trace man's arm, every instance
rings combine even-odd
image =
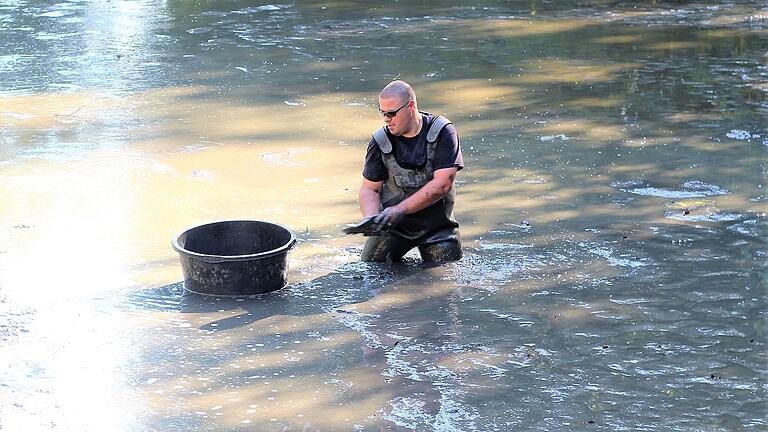
[[[362,214],[365,218],[379,214],[380,208],[380,194],[384,181],[374,182],[364,178],[359,191],[359,206]]]
[[[375,221],[380,226],[394,225],[405,215],[414,213],[428,207],[441,199],[452,188],[458,168],[454,167],[435,170],[433,174],[433,179],[431,180],[411,196],[395,206],[388,207],[379,213]]]
[[[453,186],[458,169],[454,167],[435,170],[433,174],[433,179],[426,184],[411,196],[394,207],[399,207],[398,210],[405,214],[412,214],[428,207],[441,199]]]

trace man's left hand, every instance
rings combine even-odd
[[[394,206],[387,207],[376,216],[374,220],[374,224],[378,230],[385,231],[389,228],[395,225],[402,219],[405,214],[398,204]]]

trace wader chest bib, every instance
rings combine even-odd
[[[410,169],[400,166],[395,159],[392,146],[385,127],[376,130],[372,136],[382,153],[382,158],[388,172],[388,179],[384,182],[380,195],[382,209],[396,205],[412,195],[432,179],[434,171],[434,160],[437,144],[437,138],[440,132],[450,121],[444,117],[435,116],[429,126],[426,136],[426,160],[421,169]],[[406,215],[403,219],[394,229],[411,238],[420,237],[438,229],[450,227],[458,227],[458,223],[453,218],[453,210],[455,198],[455,190],[453,186],[439,201],[413,214]]]

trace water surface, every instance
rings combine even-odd
[[[416,5],[364,2],[253,4],[249,2],[35,2],[16,0],[0,5],[0,359],[0,429],[29,431],[344,430],[508,431],[513,430],[763,430],[768,428],[766,295],[768,135],[768,9],[760,2],[541,2],[537,1],[431,2]],[[421,109],[448,116],[458,127],[467,168],[459,173],[456,215],[461,224],[466,256],[460,262],[424,269],[414,254],[399,266],[358,263],[363,238],[341,236],[340,229],[359,218],[356,201],[367,137],[381,122],[375,110],[378,89],[397,77],[415,86]],[[290,256],[289,287],[257,298],[210,298],[185,292],[171,238],[190,226],[225,219],[268,219],[294,228],[300,241]]]

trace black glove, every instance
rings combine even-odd
[[[391,207],[387,207],[376,216],[375,217],[373,222],[376,228],[380,231],[385,231],[400,222],[405,214],[398,206],[393,206]]]

